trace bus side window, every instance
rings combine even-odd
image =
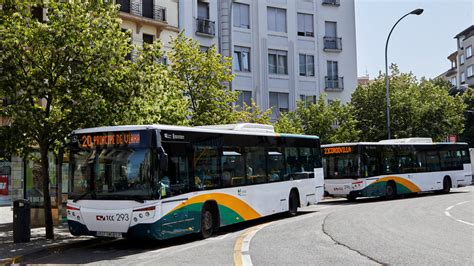
[[[246,179],[248,184],[252,184],[265,183],[267,182],[267,175],[266,166],[265,149],[262,147],[245,147],[245,165]]]
[[[283,155],[282,148],[269,148],[267,154],[267,161],[268,171],[269,181],[271,182],[280,181],[284,180],[286,172],[286,170],[284,164],[284,159]]]
[[[241,147],[223,147],[222,158],[221,156],[222,171],[221,182],[223,187],[238,186],[246,185],[245,184],[244,157],[240,148]]]

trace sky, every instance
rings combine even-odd
[[[423,77],[434,78],[449,69],[451,65],[447,57],[457,49],[455,36],[463,30],[474,24],[474,0],[355,0],[356,30],[358,76],[364,76],[367,72],[371,79],[376,77],[380,71],[385,74],[385,62],[384,57],[385,43],[390,30],[399,18],[417,8],[421,8],[425,11],[420,15],[410,15],[404,18],[395,28],[390,38],[388,49],[388,62],[397,64],[402,72],[413,72],[417,78]]]

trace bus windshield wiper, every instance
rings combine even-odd
[[[82,199],[87,196],[87,195],[92,193],[93,196],[95,194],[93,190],[89,190],[84,193],[78,196],[74,199],[73,200],[74,203]]]

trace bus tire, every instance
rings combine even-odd
[[[353,195],[349,194],[346,198],[347,198],[347,200],[351,202],[355,202],[357,198],[355,195]]]
[[[291,190],[289,198],[289,207],[288,216],[291,217],[295,216],[297,215],[297,211],[299,204],[299,198],[298,193],[296,189],[292,189],[294,190]]]
[[[443,183],[443,190],[442,188],[441,193],[446,194],[450,192],[451,186],[452,186],[450,177],[446,176],[445,178],[444,176]]]
[[[386,186],[385,197],[386,199],[390,200],[395,198],[397,194],[395,182],[391,181],[389,181]]]
[[[201,212],[200,227],[200,237],[203,239],[209,238],[216,230],[217,224],[216,214],[214,209],[210,203],[205,203],[203,207]]]

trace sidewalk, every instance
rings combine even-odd
[[[95,243],[100,241],[100,239],[88,236],[72,236],[69,232],[67,224],[64,224],[54,227],[55,240],[50,240],[45,238],[45,228],[31,228],[31,241],[27,243],[13,243],[13,231],[12,216],[13,214],[10,207],[0,207],[0,265],[4,264],[17,263],[32,255],[38,255],[42,253],[53,252],[59,252],[65,249],[77,246],[83,246]]]

